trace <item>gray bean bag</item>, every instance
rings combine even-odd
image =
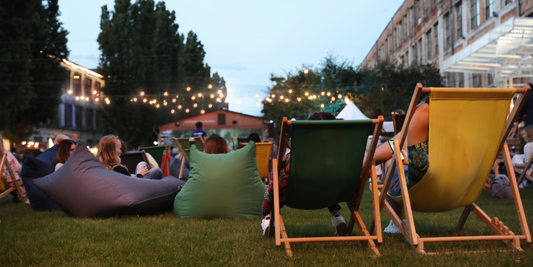
[[[168,211],[172,209],[174,198],[185,183],[173,177],[167,177],[160,180],[152,180],[140,179],[107,170],[89,151],[84,143],[79,142],[69,159],[59,170],[45,177],[34,180],[34,184],[53,200],[70,216],[83,217],[106,217],[118,215],[144,215]]]
[[[44,153],[36,158],[31,155],[27,157],[22,166],[20,177],[22,178],[32,209],[39,211],[46,211],[59,210],[60,208],[51,200],[38,188],[34,185],[33,180],[39,178],[43,177],[50,174],[54,172],[54,165],[52,165],[52,161],[45,157],[41,157]]]

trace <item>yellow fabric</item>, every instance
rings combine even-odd
[[[262,179],[268,177],[269,167],[269,161],[273,143],[256,143],[256,158],[258,170],[259,174]]]
[[[515,93],[515,89],[466,89],[444,88],[433,88],[430,95],[429,116],[429,169],[425,176],[409,190],[410,199],[413,210],[424,212],[436,212],[447,211],[471,204],[477,199],[488,176],[498,152],[498,147],[502,136],[509,111],[511,100]],[[395,198],[397,202],[402,203],[401,197]]]

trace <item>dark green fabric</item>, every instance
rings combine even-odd
[[[150,154],[156,161],[159,166],[161,167],[162,165],[162,161],[163,155],[165,151],[165,146],[154,146],[150,147],[141,147],[141,150],[145,150],[145,152]]]
[[[254,141],[242,149],[226,154],[207,154],[199,151],[194,145],[191,149],[191,158],[189,178],[185,186],[176,197],[174,203],[174,212],[177,217],[186,218],[212,218],[217,217],[240,218],[253,218],[262,216],[261,207],[264,193],[266,189],[259,175],[255,158],[256,148]]]
[[[285,203],[288,206],[301,209],[315,209],[324,208],[340,202],[351,201],[358,190],[361,170],[367,139],[367,134],[373,120],[347,121],[296,121],[292,122],[291,138],[291,154],[288,186]]]
[[[178,141],[180,145],[185,152],[188,158],[190,159],[190,149],[189,138],[178,138]],[[201,151],[205,150],[204,149],[202,143],[199,138],[201,137],[195,137],[195,144],[197,148]]]

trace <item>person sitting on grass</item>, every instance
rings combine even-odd
[[[66,139],[61,141],[60,141],[57,148],[57,159],[58,163],[55,166],[55,171],[56,171],[64,165],[64,164],[68,159],[72,153],[73,149],[74,150],[76,146],[76,142],[70,139]]]
[[[100,139],[98,145],[98,149],[97,158],[101,164],[108,169],[128,176],[132,176],[126,166],[122,165],[120,157],[121,151],[121,143],[118,137],[113,135],[106,135]],[[163,173],[159,167],[154,167],[148,170],[147,163],[143,161],[140,161],[136,168],[135,175],[137,178],[152,179],[163,179]]]
[[[268,233],[268,229],[270,225],[270,213],[274,204],[273,182],[271,182],[268,187],[265,193],[262,207],[263,215],[265,216],[261,224],[264,236]],[[287,190],[289,177],[290,153],[287,153],[280,162],[280,170],[278,178],[279,182],[280,202],[280,209],[283,205],[284,196]],[[332,216],[332,224],[336,235],[343,235],[347,233],[347,226],[345,220],[339,212],[341,208],[337,203],[327,208]],[[335,116],[328,112],[314,112],[307,120],[336,120]]]
[[[527,143],[524,146],[523,150],[524,154],[515,154],[512,158],[512,163],[515,168],[523,169],[529,175],[532,169],[527,167],[526,164],[529,159],[533,153],[533,125],[529,125],[524,127],[523,131],[522,136]],[[533,185],[528,179],[524,179],[522,183],[519,186],[519,188],[529,187],[529,186]]]
[[[404,165],[404,169],[408,189],[420,181],[426,173],[429,167],[428,155],[429,111],[429,106],[425,99],[416,108],[407,132],[407,137],[405,142],[407,146],[408,154],[407,160],[408,166]],[[388,191],[387,201],[402,221],[404,217],[404,211],[402,203],[398,203],[392,198],[402,195],[397,168],[395,167]],[[385,162],[385,175],[387,175],[393,154],[393,152],[389,144],[385,143],[377,148],[374,156],[375,164],[377,165]],[[400,233],[400,231],[391,219],[388,226],[384,229],[384,233],[394,234],[395,233]],[[391,139],[396,140],[400,136],[401,132]]]

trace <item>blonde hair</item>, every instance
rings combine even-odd
[[[98,161],[108,169],[112,170],[113,167],[121,162],[120,158],[117,152],[117,143],[118,137],[114,135],[106,135],[101,138],[98,144],[97,149],[98,147],[97,157]]]
[[[529,143],[529,142],[533,142],[533,125],[529,125],[525,127],[524,126],[523,130],[525,133],[525,138],[524,136],[525,141]]]

